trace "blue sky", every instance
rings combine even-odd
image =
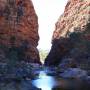
[[[50,49],[51,45],[51,42],[52,34],[55,28],[55,24],[59,17],[63,12],[66,4],[68,0],[32,0],[37,14],[38,16],[39,28],[39,32],[40,38],[38,48],[41,49],[46,50]]]

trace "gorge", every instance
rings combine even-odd
[[[89,51],[90,51],[89,47],[90,43],[90,31],[89,33],[90,27],[90,1],[88,0],[69,0],[65,8],[65,10],[63,14],[61,15],[56,24],[56,26],[55,30],[53,34],[52,41],[52,47],[50,52],[45,61],[45,64],[48,65],[55,65],[55,63],[57,63],[56,65],[58,64],[65,59],[71,59],[72,61],[74,60],[78,65],[78,62],[85,63],[89,64],[88,66],[90,66],[90,57]]]
[[[52,46],[50,51],[45,60],[45,61],[44,65],[41,64],[40,59],[39,52],[37,48],[38,43],[39,39],[38,28],[39,26],[38,21],[38,17],[34,9],[34,8],[33,4],[31,0],[0,0],[0,90],[45,90],[45,88],[47,88],[47,90],[90,90],[90,0],[68,0],[64,13],[62,14],[58,20],[55,25],[55,29],[53,33],[52,40]],[[42,83],[44,83],[46,87],[42,86]],[[48,88],[47,87],[47,83],[50,84]],[[39,84],[37,83],[40,82]]]

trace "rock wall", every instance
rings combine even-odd
[[[55,30],[53,34],[53,39],[59,39],[61,37],[67,37],[69,33],[76,31],[82,31],[86,30],[85,27],[89,22],[90,24],[90,1],[88,0],[69,0],[65,8],[64,14],[61,15],[56,24],[56,26]]]
[[[64,59],[68,61],[69,60],[71,60],[72,65],[69,66],[73,67],[80,66],[80,67],[86,69],[84,68],[89,68],[90,71],[90,47],[89,49],[90,45],[90,0],[69,0],[65,8],[65,10],[63,14],[61,15],[56,24],[55,31],[53,33],[52,42],[52,46],[51,50],[49,54],[46,58],[45,61],[45,65],[49,65],[50,67],[50,65],[54,66],[55,65],[59,65]]]
[[[36,47],[37,47],[39,38],[38,31],[38,18],[35,12],[32,1],[30,0],[0,0],[0,60],[5,60],[3,59],[7,58],[11,59],[9,58],[15,59],[15,58],[19,59],[20,60],[24,60],[30,62],[35,62],[40,63],[39,59],[39,55],[38,51]],[[15,56],[16,54],[16,57]]]

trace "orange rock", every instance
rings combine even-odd
[[[57,39],[56,31],[58,35],[59,33],[59,38],[63,36],[64,38],[69,30],[69,32],[75,31],[74,28],[86,26],[85,25],[90,22],[89,19],[90,21],[90,8],[89,10],[90,6],[90,2],[87,0],[69,0],[65,8],[65,9],[64,13],[60,17],[56,24],[56,28],[53,34],[53,39]],[[84,31],[82,29],[79,31]]]
[[[0,0],[0,45],[3,45],[10,48],[13,47],[11,46],[19,48],[20,47],[24,47],[24,44],[26,48],[27,46],[27,51],[26,49],[24,53],[25,55],[24,59],[26,60],[29,59],[28,61],[31,60],[30,62],[34,62],[34,61],[39,63],[40,62],[39,59],[39,55],[38,51],[36,47],[37,47],[39,38],[38,31],[38,18],[36,14],[31,0]]]
[[[69,57],[70,58],[72,57],[75,61],[76,59],[78,63],[78,67],[81,63],[81,68],[83,68],[84,63],[85,65],[85,69],[86,68],[88,69],[90,65],[90,59],[86,57],[90,57],[90,47],[89,49],[90,45],[90,0],[69,0],[65,8],[65,10],[63,14],[62,14],[58,20],[55,25],[55,29],[53,33],[52,40],[52,46],[50,52],[46,58],[45,61],[45,65],[53,66],[57,65],[62,62],[65,57],[67,61]],[[85,63],[88,63],[88,65],[86,64]],[[84,55],[84,60],[83,58]],[[80,61],[81,59],[81,62]]]

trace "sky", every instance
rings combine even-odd
[[[65,6],[67,2],[67,0],[32,0],[34,5],[35,11],[36,9],[36,13],[38,16],[39,30],[40,41],[39,39],[39,42],[38,49],[46,50],[50,50],[51,45],[51,41],[53,32],[55,29],[55,24],[60,16],[64,11]]]

